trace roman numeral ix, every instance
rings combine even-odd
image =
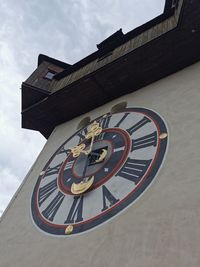
[[[61,166],[62,166],[63,162],[59,164],[51,168],[52,167],[48,167],[45,173],[45,177],[50,175],[57,174],[58,173]]]
[[[57,189],[57,179],[54,179],[54,180],[44,186],[39,189],[38,199],[39,205],[40,207],[42,203]]]

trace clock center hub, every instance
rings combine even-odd
[[[63,193],[68,194],[72,194],[71,189],[72,184],[81,184],[86,181],[91,180],[92,177],[94,177],[92,186],[86,191],[94,190],[103,184],[108,180],[120,169],[127,157],[130,150],[130,146],[131,142],[129,134],[125,131],[121,129],[117,128],[110,128],[108,129],[104,129],[98,139],[94,141],[92,149],[89,154],[81,153],[78,157],[74,158],[72,154],[69,155],[63,165],[59,174],[58,180],[58,184],[60,189]],[[89,146],[86,139],[80,144],[85,144],[85,150],[87,151]]]
[[[82,178],[94,175],[97,172],[104,166],[109,159],[111,155],[113,150],[111,141],[103,140],[102,141],[98,141],[94,142],[94,145],[92,150],[90,154],[89,155],[81,154],[75,161],[72,169],[74,177],[81,178]],[[87,164],[87,167],[85,173],[84,172],[85,168],[84,168]]]

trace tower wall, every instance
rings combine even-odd
[[[199,207],[200,199],[199,190],[200,186],[199,169],[200,156],[199,151],[200,143],[199,139],[200,127],[199,111],[200,93],[199,87],[200,81],[200,62],[135,92],[124,96],[81,116],[59,126],[54,130],[41,153],[29,172],[22,185],[16,194],[2,217],[0,228],[0,267],[14,266],[19,267],[74,266],[107,266],[114,267],[129,266],[139,267],[143,266],[154,267],[166,267],[170,266],[183,267],[200,267],[199,249],[200,245],[200,233],[199,229],[200,217]],[[63,142],[76,131],[76,127],[82,118],[89,116],[93,119],[109,111],[115,105],[123,101],[127,101],[127,107],[145,107],[156,111],[162,116],[168,125],[169,133],[169,144],[167,156],[161,169],[154,183],[136,203],[109,222],[89,232],[76,236],[69,236],[65,238],[52,237],[41,232],[34,226],[30,213],[30,201],[32,192],[40,172],[50,157]]]

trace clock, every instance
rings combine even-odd
[[[115,217],[131,205],[141,196],[154,180],[163,162],[167,147],[168,139],[168,133],[166,125],[163,119],[154,111],[144,108],[125,108],[123,111],[105,114],[90,122],[87,126],[76,132],[63,143],[50,158],[46,164],[38,177],[32,194],[31,203],[31,213],[33,221],[38,228],[46,233],[57,236],[65,236],[74,235],[86,232],[97,227]]]

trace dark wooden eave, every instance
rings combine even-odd
[[[49,96],[50,92],[43,90],[40,88],[35,87],[28,84],[24,82],[23,81],[21,89],[22,91],[22,105],[23,109],[25,109],[31,106],[33,106],[34,102],[35,103],[41,102],[40,101],[48,96]]]
[[[41,53],[38,57],[38,66],[44,61],[46,61],[56,65],[62,68],[67,69],[72,65],[69,64],[61,61],[47,56],[42,54]]]
[[[122,29],[119,30],[107,38],[99,44],[97,44],[97,46],[98,50],[84,58],[67,68],[62,72],[57,74],[54,78],[59,80],[73,72],[83,67],[89,63],[90,62],[98,58],[102,57],[114,49],[114,48],[119,46],[125,43],[130,40],[135,38],[142,33],[150,29],[166,20],[170,17],[174,15],[176,6],[180,0],[166,0],[165,6],[163,14],[160,15],[156,17],[150,21],[136,28],[125,34],[123,34]]]
[[[175,28],[137,48],[131,52],[104,66],[78,79],[59,90],[54,92],[33,105],[28,107],[22,111],[22,124],[23,128],[32,129],[40,131],[47,139],[56,126],[74,118],[125,94],[130,93],[179,70],[196,62],[200,59],[200,54],[199,50],[200,44],[200,0],[188,1],[190,0],[184,0],[182,8],[178,19],[178,23]],[[179,4],[183,1],[173,2]],[[170,1],[165,2],[169,5]]]

